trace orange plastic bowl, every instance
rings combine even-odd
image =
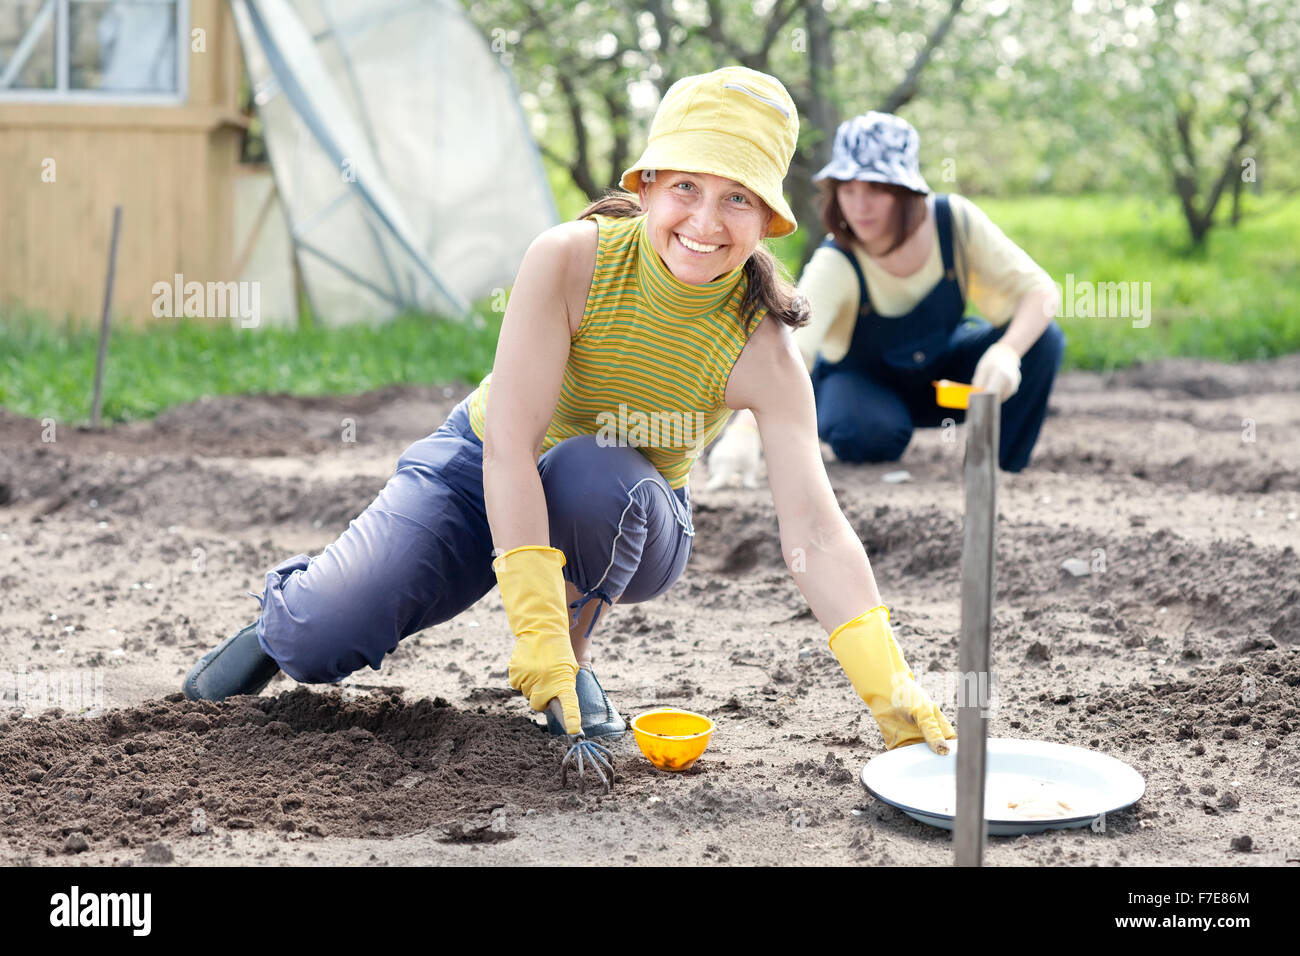
[[[668,771],[681,771],[692,767],[707,747],[715,725],[710,719],[699,714],[671,708],[663,708],[638,715],[631,724],[635,739],[646,758],[658,769]]]
[[[970,385],[943,379],[945,380],[931,381],[936,390],[936,402],[941,407],[961,409],[969,409],[969,397],[972,393],[983,391]]]

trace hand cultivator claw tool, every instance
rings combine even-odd
[[[605,792],[610,792],[615,779],[613,764],[614,760],[612,753],[609,749],[586,738],[582,731],[575,735],[565,735],[570,743],[570,747],[562,762],[562,786],[567,788],[567,777],[570,770],[576,768],[579,792],[585,795],[585,772],[588,765],[599,778]],[[563,712],[559,698],[550,701],[547,707],[548,712],[563,725]]]

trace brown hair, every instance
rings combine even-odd
[[[753,317],[762,309],[779,321],[793,328],[797,328],[807,324],[810,318],[810,308],[806,299],[796,290],[787,269],[761,241],[742,266],[747,283],[741,306],[742,329],[747,329]],[[580,220],[600,215],[614,218],[631,218],[644,213],[635,194],[621,189],[611,189],[606,195],[591,202],[576,219]]]
[[[895,199],[892,214],[892,228],[893,240],[884,254],[892,252],[904,243],[924,221],[926,216],[925,195],[900,185],[891,183],[874,183],[878,186],[892,193]],[[854,243],[860,244],[844,216],[838,202],[838,188],[845,180],[827,179],[818,183],[823,202],[822,221],[827,231],[832,234],[838,244],[847,251]]]

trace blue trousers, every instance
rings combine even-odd
[[[829,443],[837,459],[848,462],[885,462],[899,460],[910,442],[915,428],[939,426],[946,419],[964,422],[965,410],[938,407],[930,380],[941,378],[970,383],[975,367],[986,348],[1004,335],[1006,326],[995,328],[982,319],[967,319],[952,333],[945,361],[929,374],[915,378],[882,369],[870,374],[859,370],[829,367],[814,379],[819,437]],[[1001,405],[999,463],[1003,470],[1016,473],[1027,466],[1045,416],[1049,394],[1064,353],[1065,335],[1054,320],[1022,358],[1020,390]]]
[[[367,664],[375,670],[404,637],[450,619],[475,603],[495,585],[491,536],[484,503],[481,443],[469,426],[468,399],[458,405],[438,430],[408,447],[376,500],[319,556],[294,555],[267,573],[257,633],[262,647],[290,677],[305,683],[334,682]],[[688,560],[694,533],[688,489],[673,490],[644,455],[632,447],[599,445],[596,436],[580,436],[560,442],[540,456],[538,467],[547,504],[551,545],[566,554],[563,575],[583,596],[570,605],[573,621],[588,601],[638,603],[662,594],[679,577]]]

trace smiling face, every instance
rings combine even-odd
[[[887,245],[893,230],[895,197],[892,191],[878,183],[863,181],[847,181],[837,186],[837,199],[844,218],[855,236],[869,251],[883,243]]]
[[[766,234],[772,211],[754,192],[735,181],[709,174],[659,170],[652,181],[642,181],[639,189],[640,203],[646,214],[647,231],[655,250],[674,275],[686,284],[705,284],[735,269],[746,261]]]

